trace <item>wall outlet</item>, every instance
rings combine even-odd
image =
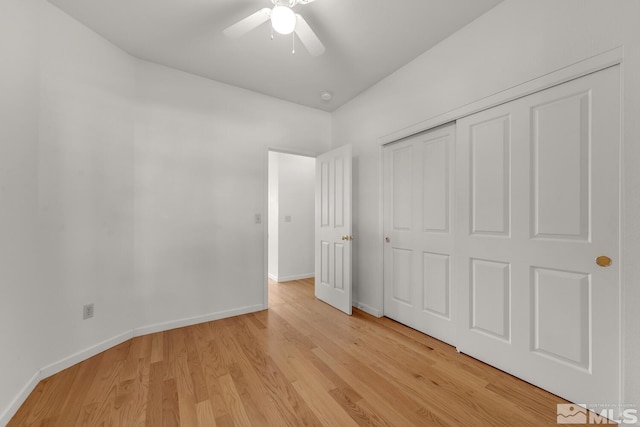
[[[83,320],[85,320],[94,316],[94,304],[92,303],[83,306]]]
[[[291,215],[287,215],[284,217],[284,221],[286,222],[290,222],[289,223],[293,220],[292,219]]]
[[[261,214],[255,214],[254,220],[255,222],[255,224],[261,224],[262,218],[261,219]]]

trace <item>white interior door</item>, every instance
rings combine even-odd
[[[458,122],[456,195],[457,209],[456,257],[457,301],[459,308],[458,349],[466,353],[577,403],[619,403],[620,331],[619,317],[620,277],[619,231],[620,199],[620,90],[619,67],[613,67],[464,118]]]
[[[454,250],[452,191],[454,170],[455,125],[450,125],[425,132],[405,140],[385,146],[383,153],[384,177],[384,315],[449,343],[455,343],[455,326],[452,315],[452,255]]]
[[[351,196],[352,176],[352,150],[349,144],[321,155],[316,158],[315,247],[315,296],[325,302],[350,315],[352,314],[352,294],[351,271],[352,241],[352,200]]]

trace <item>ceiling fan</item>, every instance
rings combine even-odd
[[[270,19],[274,31],[285,35],[294,32],[312,56],[319,56],[325,51],[325,47],[302,16],[296,13],[291,9],[295,6],[308,4],[315,0],[271,0],[274,6],[273,8],[264,8],[252,14],[227,28],[223,31],[226,36],[234,38],[242,36]]]

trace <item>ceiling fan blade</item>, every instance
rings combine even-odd
[[[270,18],[271,10],[268,8],[263,8],[234,24],[226,28],[223,32],[227,37],[235,38],[240,37],[264,23]]]
[[[325,47],[311,28],[301,15],[297,14],[296,13],[297,21],[295,28],[295,34],[299,37],[301,41],[308,51],[312,56],[318,56],[325,52]]]

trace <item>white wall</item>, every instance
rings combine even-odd
[[[37,28],[37,2],[33,0],[0,0],[0,237],[0,425],[2,421],[2,414],[14,398],[41,366],[42,360],[39,355],[41,347],[39,339],[43,337],[39,327],[47,320],[37,315],[46,307],[46,298],[41,297],[35,265],[37,244],[36,217],[37,189],[37,119],[38,115]]]
[[[316,152],[326,151],[330,140],[330,114],[297,105],[152,64],[139,62],[137,85],[139,95],[135,137],[135,222],[136,298],[144,308],[140,324],[147,325],[230,310],[257,309],[263,307],[263,286],[266,280],[264,231],[266,224],[255,224],[254,217],[258,213],[265,217],[267,204],[266,167],[269,147]]]
[[[133,286],[132,230],[133,220],[132,178],[133,123],[132,118],[133,60],[46,2],[45,1],[3,1],[0,17],[2,104],[0,188],[2,193],[0,212],[2,263],[7,262],[0,270],[1,301],[0,404],[0,424],[24,386],[28,390],[38,378],[39,370],[123,332],[133,320],[125,296]],[[95,302],[96,318],[82,321],[82,304]]]
[[[135,334],[191,322],[211,314],[224,315],[245,307],[262,307],[265,266],[264,225],[254,225],[254,213],[265,215],[267,147],[320,152],[328,149],[330,141],[330,114],[299,106],[134,59],[43,0],[0,0],[0,235],[0,425],[7,421],[38,380]],[[82,321],[82,304],[95,303],[95,318]]]
[[[448,112],[619,46],[624,46],[623,78],[624,98],[624,214],[627,230],[624,240],[624,263],[625,355],[626,367],[625,402],[640,405],[640,313],[637,309],[640,298],[640,262],[640,241],[637,237],[640,230],[640,200],[638,196],[640,177],[640,145],[635,143],[640,139],[640,44],[640,27],[637,22],[640,11],[640,3],[636,0],[507,0],[495,8],[333,113],[333,145],[354,144],[354,232],[359,238],[354,244],[354,302],[376,310],[382,310],[382,286],[379,266],[382,262],[379,205],[381,195],[379,189],[381,138],[422,121],[435,118]]]
[[[130,329],[135,317],[130,296],[133,286],[133,140],[134,64],[133,59],[47,2],[41,4],[40,77],[38,156],[38,270],[40,274],[41,297],[47,301],[41,315],[42,365],[57,361]],[[82,320],[82,305],[94,302],[95,318]]]
[[[269,232],[270,239],[269,245],[270,268],[269,273],[271,278],[281,282],[314,276],[314,268],[315,162],[315,158],[284,153],[270,152],[270,175],[273,169],[275,190],[270,205],[275,205],[272,213],[270,209],[270,226],[275,230]]]
[[[268,160],[268,277],[277,281],[278,275],[278,268],[279,264],[278,251],[279,246],[278,242],[279,238],[279,205],[278,201],[279,197],[278,193],[279,185],[279,152],[269,151]]]

